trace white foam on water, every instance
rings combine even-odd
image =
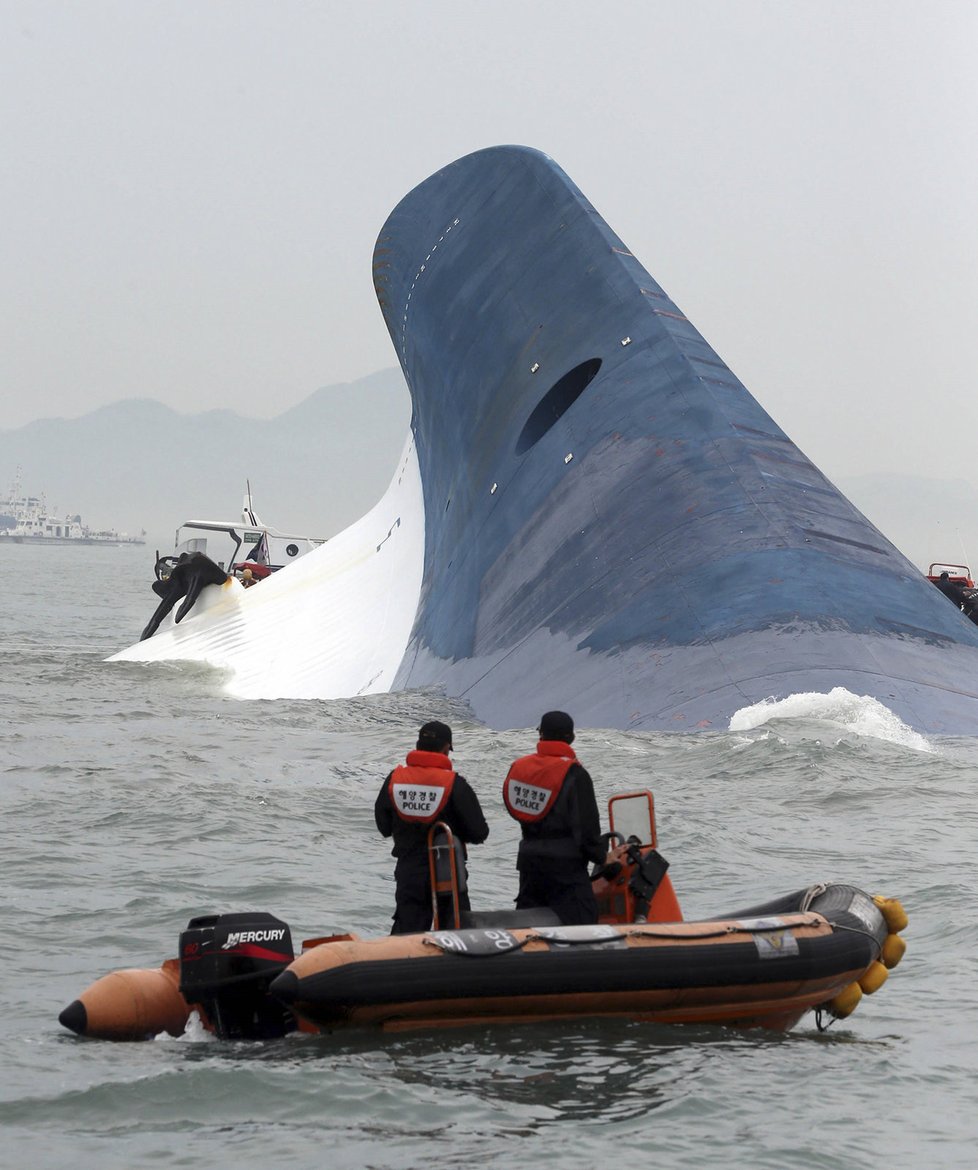
[[[754,745],[755,743],[764,741],[772,738],[772,733],[768,730],[765,731],[759,735],[743,735],[738,737],[733,740],[731,746],[733,751],[741,751]],[[786,742],[780,737],[774,734],[773,738],[779,742],[784,743]],[[750,730],[737,727],[730,730]],[[734,717],[738,716],[743,712],[737,712]],[[743,711],[751,710],[751,708],[744,708]]]
[[[729,731],[748,731],[777,720],[811,720],[829,724],[844,732],[879,739],[924,752],[934,752],[935,748],[926,738],[906,725],[887,707],[871,696],[856,695],[841,687],[836,687],[826,694],[815,692],[795,694],[780,700],[770,698],[738,710],[730,719]]]
[[[174,1037],[165,1032],[161,1032],[154,1037],[154,1042],[175,1043],[194,1043],[211,1042],[215,1040],[214,1035],[206,1029],[198,1012],[195,1010],[190,1013],[184,1032],[178,1037]]]

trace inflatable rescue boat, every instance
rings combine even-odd
[[[273,1038],[295,1030],[326,1033],[358,1025],[388,1030],[603,1017],[674,1023],[717,1023],[787,1030],[813,1009],[817,1020],[848,1017],[864,994],[876,991],[903,956],[906,915],[900,903],[839,883],[821,883],[753,907],[702,920],[684,921],[656,842],[652,793],[629,793],[611,799],[608,860],[592,877],[601,916],[598,925],[564,926],[547,910],[459,912],[455,845],[447,831],[432,837],[433,928],[425,933],[366,939],[347,933],[305,941],[295,958],[288,924],[262,911],[195,917],[180,937],[179,957],[154,970],[119,970],[98,980],[60,1014],[60,1023],[80,1035],[108,1039],[139,1039],[165,1032],[180,1036],[194,1011],[207,1029],[224,1038]]]

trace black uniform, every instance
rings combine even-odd
[[[422,932],[430,928],[432,920],[432,896],[427,842],[430,825],[405,821],[397,814],[389,794],[390,773],[386,778],[375,802],[375,822],[383,837],[393,837],[392,854],[395,858],[396,906],[391,934]],[[465,843],[480,844],[488,838],[489,829],[477,797],[465,778],[456,773],[450,798],[436,819],[449,825],[455,837]],[[459,893],[459,909],[470,909],[467,891]]]
[[[978,625],[978,604],[965,588],[950,580],[947,572],[942,572],[940,578],[934,583],[937,587],[954,605],[960,609],[974,622]]]
[[[938,589],[959,608],[970,604],[970,598],[963,588],[956,583],[951,581],[947,573],[942,573],[939,579],[935,583]]]
[[[602,863],[606,857],[592,780],[587,770],[578,762],[569,768],[553,807],[539,822],[522,824],[522,834],[517,863],[520,879],[516,905],[518,909],[546,907],[554,911],[565,925],[597,923],[598,909],[588,872],[588,862]]]

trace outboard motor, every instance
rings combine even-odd
[[[291,963],[294,957],[290,929],[286,923],[266,912],[209,914],[193,918],[180,936],[179,954],[180,968],[179,990],[189,1004],[200,1006],[211,1022],[217,1035],[226,1039],[265,1039],[281,1037],[295,1029],[297,1021],[282,1005],[268,995],[268,984]]]

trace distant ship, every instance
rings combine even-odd
[[[146,540],[111,530],[94,530],[83,524],[79,514],[56,516],[50,511],[42,494],[40,497],[22,494],[19,475],[6,497],[0,500],[0,543],[35,544],[48,546],[63,545],[144,545]]]

